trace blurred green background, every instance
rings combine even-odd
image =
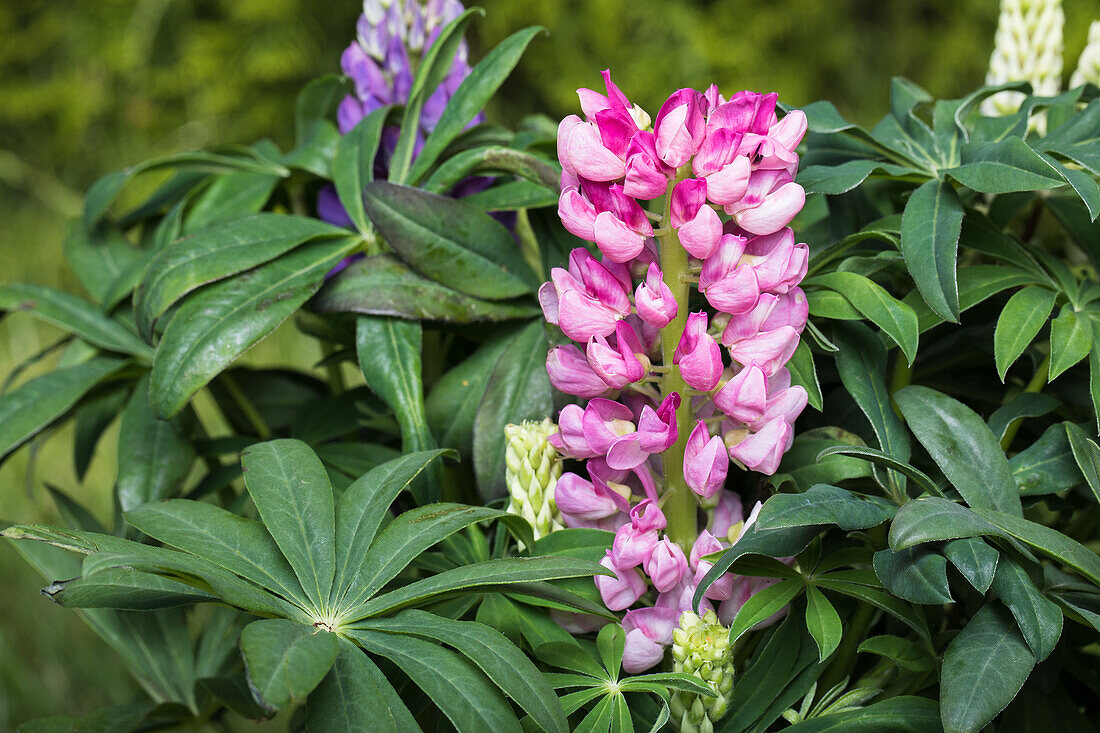
[[[65,221],[79,211],[81,193],[97,176],[154,155],[215,144],[269,138],[286,149],[291,141],[294,95],[309,78],[338,69],[340,53],[353,36],[358,3],[349,0],[6,0],[0,9],[0,282],[29,280],[73,290],[80,288],[61,263],[61,238]],[[560,117],[576,110],[575,88],[600,85],[598,71],[608,66],[630,98],[653,113],[672,88],[716,84],[726,93],[745,88],[779,92],[782,100],[797,105],[826,97],[857,122],[870,122],[886,110],[889,76],[906,75],[939,97],[958,96],[981,84],[989,58],[998,9],[996,0],[485,0],[486,18],[472,25],[472,59],[518,28],[537,23],[551,32],[535,43],[490,110],[490,118],[511,122],[534,110]],[[9,730],[28,717],[63,712],[75,713],[129,700],[136,689],[111,651],[70,613],[37,594],[42,582],[7,546],[1,546],[0,561],[0,730]],[[76,481],[64,434],[44,449],[29,480],[26,449],[0,469],[0,521],[57,521],[42,484],[47,481],[73,494],[108,518],[115,446],[113,431],[102,444],[83,486]],[[0,378],[17,362],[49,344],[59,333],[21,317],[0,321]],[[1067,79],[1085,42],[1088,22],[1100,13],[1096,0],[1065,0]],[[266,342],[250,359],[275,362],[288,353],[285,337]]]

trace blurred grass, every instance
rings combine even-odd
[[[79,211],[81,193],[97,176],[156,154],[214,144],[269,137],[285,148],[291,142],[293,96],[309,77],[338,69],[339,55],[353,36],[358,4],[352,0],[321,4],[307,0],[84,0],[63,4],[42,0],[8,0],[0,7],[0,259],[0,282],[32,281],[79,292],[79,283],[63,266],[60,245],[65,221]],[[521,26],[543,24],[551,36],[537,40],[490,109],[490,116],[510,122],[533,110],[559,117],[576,110],[575,88],[600,86],[598,70],[611,67],[618,85],[653,114],[671,88],[716,83],[726,92],[744,88],[779,91],[782,100],[796,105],[827,97],[858,122],[871,121],[886,109],[889,76],[906,75],[939,97],[960,95],[982,82],[992,45],[997,0],[926,0],[888,3],[874,0],[482,0],[488,16],[472,26],[473,58]],[[0,547],[0,695],[0,731],[33,716],[81,712],[129,699],[137,690],[110,649],[68,612],[37,593],[42,581],[6,545]],[[60,522],[43,486],[47,481],[75,495],[105,521],[110,515],[117,425],[105,435],[83,485],[75,478],[66,428],[40,451],[28,492],[25,476],[30,451],[24,449],[0,468],[0,521]],[[19,316],[0,320],[0,376],[59,336],[60,332]],[[252,363],[293,363],[308,369],[321,354],[303,350],[291,327],[283,329],[248,355]],[[1066,0],[1066,77],[1084,45],[1090,15],[1100,12],[1094,0]]]

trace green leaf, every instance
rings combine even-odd
[[[169,229],[161,234],[165,238],[158,240],[157,251],[177,240],[181,230],[190,233],[219,222],[231,220],[260,211],[268,201],[280,178],[274,175],[259,173],[234,173],[218,176],[199,194],[195,196],[182,227],[177,228],[182,208],[175,208],[162,221]]]
[[[1048,381],[1053,381],[1066,370],[1087,356],[1091,350],[1093,333],[1087,314],[1075,310],[1070,303],[1066,303],[1051,324],[1051,349]]]
[[[974,191],[997,194],[1024,191],[1044,190],[1065,185],[1064,179],[1054,167],[1018,137],[1013,136],[995,143],[976,142],[963,145],[961,149],[962,165],[941,172]]]
[[[409,167],[414,156],[414,147],[420,132],[420,121],[422,108],[430,96],[449,74],[466,29],[475,14],[484,16],[484,11],[477,7],[468,9],[443,28],[424,52],[409,91],[401,124],[400,135],[390,161],[389,179],[396,183],[404,183],[409,177]]]
[[[893,616],[907,625],[925,639],[931,641],[931,635],[924,617],[920,610],[880,589],[849,581],[820,577],[815,580],[815,585],[822,589],[838,592],[874,606]]]
[[[1032,286],[1021,289],[1010,298],[998,318],[994,336],[994,351],[998,373],[1003,383],[1008,369],[1032,342],[1050,315],[1056,298],[1056,293],[1044,288]]]
[[[149,400],[149,380],[147,376],[139,381],[122,415],[118,443],[118,473],[116,490],[120,508],[124,512],[149,502],[163,499],[171,495],[187,477],[195,458],[195,452],[178,418],[167,421],[159,420],[153,415]]]
[[[421,371],[421,327],[418,323],[383,317],[360,316],[356,323],[356,347],[359,364],[368,385],[393,411],[401,427],[403,452],[434,450],[437,446],[428,426],[425,413]],[[438,494],[438,478],[429,472],[429,482],[416,488],[414,492],[419,503],[435,500]]]
[[[524,180],[517,180],[499,184],[462,198],[464,202],[484,212],[508,211],[520,209],[548,207],[557,203],[560,193],[557,189],[551,189],[540,184]]]
[[[354,246],[354,240],[337,240],[310,244],[235,278],[211,285],[188,299],[168,324],[154,359],[151,384],[151,398],[154,414],[162,420],[175,415],[194,394],[248,349],[268,335],[312,296],[320,286],[325,274]]]
[[[357,733],[368,730],[384,733],[403,733],[420,730],[414,718],[385,675],[368,656],[350,641],[340,638],[338,654],[333,667],[306,700],[306,730],[312,733]]]
[[[826,448],[819,453],[818,460],[820,461],[830,456],[837,455],[853,456],[874,464],[895,470],[911,479],[922,489],[935,496],[942,496],[942,491],[934,481],[920,470],[903,461],[898,460],[882,451],[864,446],[853,446],[839,445]]]
[[[986,593],[993,581],[1000,557],[1000,553],[980,538],[955,539],[946,543],[943,548],[944,555],[969,582],[982,594]]]
[[[496,362],[474,421],[473,452],[475,474],[480,494],[484,499],[504,495],[504,461],[505,447],[504,426],[511,423],[518,424],[524,420],[539,420],[550,415],[553,408],[552,392],[545,366],[547,344],[544,327],[541,321],[533,321],[521,330]]]
[[[895,393],[894,398],[912,431],[947,477],[971,507],[989,508],[1020,515],[1022,511],[1012,472],[996,438],[981,417],[957,400],[925,387],[913,385]]]
[[[875,527],[891,519],[896,509],[889,503],[879,498],[855,493],[848,490],[825,484],[818,484],[799,494],[777,494],[767,499],[760,512],[756,524],[762,530],[787,528],[812,525],[835,525],[846,531]]]
[[[607,670],[611,678],[615,679],[619,677],[625,643],[625,634],[621,626],[614,624],[606,624],[600,631],[597,638],[597,647],[603,667]]]
[[[730,628],[730,643],[735,644],[739,638],[758,624],[770,618],[781,610],[795,598],[806,586],[802,578],[783,580],[774,585],[768,586],[750,596],[738,611]]]
[[[901,247],[907,266],[920,293],[932,310],[948,321],[957,322],[960,313],[956,269],[956,253],[963,217],[963,206],[957,195],[948,183],[931,179],[916,189],[905,206],[902,221]]]
[[[1093,99],[1084,110],[1073,115],[1065,123],[1050,131],[1046,136],[1037,142],[1036,148],[1045,152],[1054,152],[1078,163],[1095,175],[1100,175],[1100,148],[1097,144],[1096,130],[1100,127],[1100,99]]]
[[[925,648],[905,638],[889,635],[881,635],[868,638],[859,644],[857,652],[875,654],[889,659],[902,668],[912,671],[921,672],[930,670],[934,668],[936,661]]]
[[[1076,463],[1063,424],[1050,425],[1036,442],[1011,458],[1010,463],[1017,486],[1022,496],[1032,496],[1049,494],[1072,488],[1082,482],[1083,477]]]
[[[836,355],[836,363],[842,383],[869,421],[883,451],[901,461],[907,461],[910,456],[909,433],[893,409],[885,381],[886,361],[885,350],[881,343],[869,329],[861,324],[845,324],[843,328],[837,327],[835,337],[840,348]],[[905,477],[895,472],[889,472],[889,481],[900,492],[904,492]]]
[[[806,167],[798,173],[799,182],[804,188],[807,194],[818,193],[829,195],[838,195],[849,191],[863,183],[868,177],[883,178],[904,178],[916,176],[923,180],[928,174],[910,167],[891,164],[873,160],[857,159],[847,161],[838,165],[814,165]]]
[[[423,184],[423,190],[439,194],[446,193],[465,177],[481,173],[497,175],[502,174],[511,174],[549,188],[559,185],[560,169],[542,157],[526,152],[496,145],[475,148],[458,153],[440,165]]]
[[[823,410],[823,400],[822,393],[816,370],[812,353],[806,341],[800,341],[798,346],[787,365],[791,375],[792,384],[799,385],[806,390],[809,404],[815,409],[819,411]]]
[[[1043,596],[1024,569],[1010,557],[1005,557],[998,567],[992,585],[994,591],[1011,612],[1036,661],[1041,662],[1049,656],[1057,644],[1062,632],[1063,616],[1060,606]]]
[[[1065,429],[1074,458],[1094,496],[1100,503],[1100,447],[1085,434],[1083,430],[1073,423],[1064,422]]]
[[[145,255],[131,244],[116,227],[104,224],[91,231],[87,231],[74,221],[67,229],[63,249],[65,259],[87,292],[104,306],[110,306],[109,298],[117,283],[142,266]]]
[[[135,293],[134,313],[139,330],[147,339],[151,337],[155,322],[178,300],[201,286],[264,264],[312,240],[323,238],[341,237],[347,240],[348,232],[316,219],[272,213],[262,213],[216,224],[191,235],[158,252],[150,262]]]
[[[890,527],[889,540],[891,549],[899,550],[924,543],[954,539],[1001,534],[995,526],[965,506],[940,497],[925,497],[908,503],[899,509]]]
[[[215,596],[182,583],[155,575],[127,570],[109,569],[69,580],[54,581],[41,592],[59,605],[71,608],[104,608],[139,611],[147,611],[216,600]]]
[[[502,691],[514,700],[546,731],[568,731],[568,725],[557,699],[543,675],[525,655],[500,632],[481,623],[448,619],[418,610],[408,610],[391,619],[370,620],[360,623],[360,627],[380,631],[423,637],[452,647],[476,664]]]
[[[484,108],[510,74],[535,36],[546,31],[542,27],[533,26],[516,32],[494,47],[469,73],[452,95],[438,121],[413,162],[407,178],[412,183],[418,183],[448,146]]]
[[[1075,569],[1095,584],[1100,586],[1100,557],[1094,552],[1059,531],[1014,515],[983,508],[978,508],[974,511],[997,527],[1024,543]]]
[[[1025,271],[1013,266],[990,265],[970,265],[962,269],[958,274],[959,312],[966,311],[996,294],[1013,287],[1043,283],[1041,276]],[[945,321],[928,306],[917,291],[913,291],[903,299],[917,314],[921,334]]]
[[[952,602],[946,571],[946,559],[940,554],[921,548],[910,547],[896,552],[889,549],[879,551],[874,554],[874,565],[875,573],[889,591],[900,598],[915,603],[929,605],[948,603]]]
[[[996,410],[989,418],[987,422],[996,439],[1002,440],[1008,429],[1013,423],[1026,417],[1038,417],[1046,414],[1057,408],[1061,404],[1058,399],[1048,394],[1028,392],[1022,392]]]
[[[290,564],[315,608],[324,611],[327,607],[335,571],[335,526],[333,493],[322,463],[307,445],[297,440],[284,439],[257,444],[241,454],[247,489],[267,529]]]
[[[984,605],[947,647],[940,674],[940,710],[945,733],[977,733],[1011,702],[1034,667],[1035,661],[1007,611],[995,604]]]
[[[811,282],[830,288],[844,296],[857,310],[874,323],[900,346],[910,364],[915,358],[919,338],[917,317],[909,306],[893,297],[881,286],[864,276],[851,272],[838,271],[815,276]]]
[[[74,366],[58,369],[31,380],[0,398],[0,462],[17,448],[67,412],[86,394],[98,384],[120,369],[127,361],[120,359],[98,357]]]
[[[363,201],[363,192],[367,183],[374,179],[374,165],[384,128],[393,106],[385,105],[373,111],[362,119],[355,127],[342,137],[337,145],[332,167],[333,179],[340,203],[359,232],[366,236],[373,234],[374,229],[365,212]]]
[[[446,594],[478,587],[483,592],[504,591],[512,593],[520,592],[522,584],[576,577],[590,577],[596,574],[610,574],[603,566],[591,562],[561,557],[497,559],[474,563],[443,572],[375,597],[347,613],[347,620],[351,621],[391,613]]]
[[[120,324],[102,313],[92,304],[79,297],[38,285],[17,283],[0,286],[0,312],[26,312],[73,334],[93,345],[107,350],[140,357],[147,360],[153,355],[151,348]]]
[[[263,525],[208,503],[181,499],[145,504],[125,513],[127,523],[144,533],[184,552],[190,553],[272,591],[303,608],[309,607],[300,583],[277,545]]]
[[[507,301],[488,301],[466,295],[416,273],[392,254],[381,254],[353,262],[326,283],[312,305],[318,312],[354,312],[368,315],[391,316],[408,319],[438,321],[463,324],[533,318],[541,313],[539,306],[527,298]]]
[[[309,82],[300,92],[295,102],[295,143],[299,148],[309,142],[314,136],[317,128],[325,125],[336,110],[339,102],[350,90],[350,81],[339,74],[327,74]]]
[[[843,629],[840,617],[833,606],[819,589],[810,584],[807,588],[806,621],[807,627],[817,644],[819,651],[819,661],[823,662],[837,649],[843,634]]]
[[[927,698],[911,696],[898,696],[860,708],[809,719],[784,729],[792,733],[897,733],[942,733],[940,714],[934,701]]]
[[[476,665],[461,656],[434,643],[411,636],[364,629],[350,629],[345,633],[370,653],[386,657],[395,664],[419,686],[450,720],[460,733],[479,733],[483,731],[521,731],[520,726],[512,710],[498,689]]]
[[[259,701],[272,711],[302,702],[327,674],[335,662],[339,649],[336,635],[283,619],[269,619],[252,622],[242,632],[240,646],[245,663],[250,687]]]
[[[495,364],[501,355],[510,344],[509,334],[499,334],[484,343],[466,359],[446,372],[434,385],[425,402],[425,411],[428,422],[441,445],[456,449],[464,456],[472,455],[474,423],[478,408],[484,395]]]
[[[409,488],[413,481],[433,460],[449,452],[437,450],[406,454],[372,469],[350,485],[340,497],[335,506],[336,542],[336,566],[330,607],[348,608],[343,599],[349,587],[361,584],[360,578],[368,561],[368,553],[383,519],[388,517],[389,508],[400,492]]]
[[[503,300],[533,293],[539,283],[507,229],[501,224],[476,208],[460,200],[375,180],[367,186],[365,204],[367,213],[383,238],[404,261],[427,277],[469,296],[491,300]]]

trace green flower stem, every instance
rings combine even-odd
[[[1039,393],[1046,384],[1049,371],[1050,355],[1047,354],[1037,368],[1031,380],[1026,386],[1024,390],[1025,393]],[[1007,451],[1011,445],[1023,422],[1023,418],[1016,418],[1007,428],[1000,442],[1000,446],[1002,450]]]
[[[685,328],[689,307],[690,285],[682,280],[688,269],[688,254],[680,244],[676,230],[667,227],[659,237],[660,264],[664,281],[674,295],[678,308],[676,317],[660,332],[662,363],[667,369],[661,377],[660,385],[664,396],[676,391],[682,398],[676,413],[678,436],[677,442],[663,453],[665,484],[662,506],[667,522],[667,535],[685,551],[689,551],[697,536],[697,500],[686,484],[682,469],[687,440],[693,427],[691,405],[687,387],[678,368],[672,367],[673,355]],[[661,201],[663,221],[670,221],[672,185]],[[677,183],[690,175],[690,166],[677,172]]]

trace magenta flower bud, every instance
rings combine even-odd
[[[654,501],[647,499],[642,501],[630,510],[631,521],[629,525],[624,525],[617,530],[610,555],[616,565],[621,568],[632,568],[644,562],[658,542],[658,532],[666,527],[665,517]]]
[[[610,550],[600,563],[617,574],[614,578],[604,575],[596,575],[594,579],[602,599],[609,610],[616,611],[624,610],[634,604],[645,593],[646,584],[640,572],[632,567],[628,568],[619,568],[612,562]]]
[[[672,392],[662,400],[656,411],[647,404],[642,408],[638,423],[638,433],[641,449],[650,454],[663,452],[673,445],[678,438],[678,430],[676,422],[676,410],[680,407],[681,399],[678,393]]]
[[[602,490],[593,483],[574,473],[563,473],[556,483],[554,490],[554,498],[559,510],[565,515],[570,515],[577,518],[592,521],[611,516],[620,511],[619,505],[606,491]]]
[[[726,325],[721,338],[722,344],[727,347],[732,346],[744,339],[752,337],[765,330],[764,325],[767,321],[783,296],[767,293],[761,293],[755,306],[747,313],[737,318],[731,318]]]
[[[725,547],[720,540],[719,540],[707,530],[703,530],[699,535],[690,552],[690,566],[693,571],[698,569],[701,558],[720,551]]]
[[[624,193],[628,196],[645,200],[657,199],[666,192],[669,181],[675,176],[675,170],[665,165],[656,152],[654,134],[647,131],[639,131],[633,136],[627,156],[624,185]]]
[[[762,323],[760,330],[772,330],[785,326],[789,326],[801,333],[806,325],[808,316],[808,302],[804,292],[798,287],[791,287],[786,294],[778,296],[773,307]]]
[[[607,384],[589,365],[585,354],[577,346],[569,344],[552,347],[548,352],[546,366],[550,381],[553,387],[562,392],[584,398],[590,398],[599,396],[608,390]]]
[[[744,522],[743,506],[739,495],[732,491],[722,490],[718,503],[713,512],[711,530],[715,536],[727,538],[732,527]]]
[[[672,643],[673,632],[677,625],[680,614],[678,609],[671,607],[649,607],[627,611],[622,620],[622,626],[625,633],[625,641],[622,659],[623,670],[630,674],[636,674],[644,671],[659,663],[664,657],[665,647]]]
[[[628,407],[612,400],[601,398],[595,398],[583,409],[582,428],[586,443],[599,455],[605,455],[612,442],[622,436],[635,431],[635,426],[632,421],[633,413]]]
[[[571,268],[583,276],[580,280],[568,271],[555,267],[551,272],[552,283],[545,283],[539,288],[538,296],[546,321],[557,326],[573,341],[586,342],[593,336],[606,336],[613,332],[617,321],[630,314],[629,297],[616,278],[599,263],[589,256],[580,267],[571,255]]]
[[[730,457],[738,461],[746,467],[768,475],[774,474],[793,437],[793,427],[781,416],[773,419],[761,427],[758,431],[752,432],[747,429],[734,430],[726,434],[725,441]]]
[[[689,488],[698,495],[707,499],[711,498],[723,485],[727,474],[728,460],[724,444],[718,436],[711,437],[705,423],[700,419],[689,437],[685,450],[683,465],[684,478]]]
[[[616,325],[616,344],[613,348],[603,336],[595,336],[588,342],[586,354],[587,362],[593,372],[599,376],[607,386],[620,389],[631,383],[639,381],[646,375],[647,368],[638,358],[638,354],[643,354],[641,346],[632,327],[626,321],[619,321]]]
[[[703,391],[709,391],[715,387],[720,379],[723,368],[720,348],[713,338],[707,332],[707,316],[704,310],[689,315],[680,341],[674,353],[673,363],[679,366],[681,375],[687,384],[693,388]]]
[[[628,273],[621,264],[598,261],[586,248],[578,247],[570,252],[568,272],[576,280],[582,283],[587,292],[597,298],[603,303],[626,316],[630,313],[629,290],[632,284]]]
[[[667,284],[663,280],[663,275],[655,263],[650,263],[644,282],[640,283],[635,293],[635,302],[638,316],[648,324],[656,328],[663,328],[674,319],[678,312],[678,306],[674,296]]]
[[[775,111],[778,95],[774,93],[762,94],[749,91],[742,91],[734,94],[728,102],[717,107],[709,114],[707,121],[707,129],[708,135],[714,128],[725,127],[739,132],[763,135],[777,122]]]
[[[655,144],[659,156],[664,163],[674,168],[678,168],[688,162],[699,149],[704,139],[705,125],[701,103],[705,101],[699,93],[691,89],[681,89],[671,95],[662,106],[654,122]]]
[[[805,193],[801,186],[791,180],[791,175],[785,170],[762,170],[756,171],[750,176],[746,192],[740,200],[733,204],[725,206],[725,210],[737,225],[750,233],[759,235],[773,233],[786,226],[803,207],[805,200]]]
[[[658,592],[666,592],[677,585],[688,570],[687,560],[681,548],[666,537],[658,542],[644,562],[644,569]]]
[[[595,208],[575,187],[564,188],[559,198],[558,207],[558,214],[565,228],[571,233],[587,241],[595,241],[594,226],[597,215]]]
[[[593,120],[599,130],[601,142],[606,149],[610,151],[619,159],[624,161],[630,146],[631,139],[638,129],[630,115],[625,111],[606,109],[598,112],[593,116]]]
[[[798,345],[800,335],[793,327],[784,326],[777,329],[760,333],[756,335],[739,341],[730,347],[731,358],[736,362],[743,365],[756,364],[769,376],[789,361]]]
[[[612,82],[609,68],[600,72],[604,80],[607,93],[606,96],[587,88],[582,88],[577,90],[582,110],[588,118],[594,118],[599,112],[607,110],[630,113],[634,107],[622,91]]]
[[[790,151],[794,151],[801,141],[807,130],[807,119],[805,113],[800,110],[794,110],[785,115],[782,120],[771,126],[767,133],[769,138],[783,147]]]
[[[630,510],[631,524],[640,531],[656,531],[665,529],[667,525],[666,519],[657,502],[647,499],[640,502]]]
[[[564,121],[559,126],[559,137],[558,141],[559,159],[564,169],[580,177],[594,181],[611,181],[622,177],[625,171],[624,162],[604,145],[599,128],[595,123],[582,121],[578,119],[566,125]]]
[[[750,423],[760,419],[768,405],[768,380],[762,369],[752,364],[742,369],[719,390],[713,397],[714,404],[726,415],[739,422]]]
[[[592,449],[584,435],[583,423],[584,409],[574,404],[569,404],[562,409],[558,417],[559,428],[558,432],[551,434],[547,439],[557,450],[567,457],[577,459],[592,458],[601,454]]]
[[[753,170],[770,170],[783,171],[792,177],[796,174],[799,160],[797,153],[783,146],[768,136],[752,134],[747,134],[743,138],[737,152],[739,156],[750,158],[753,162],[752,166]]]

